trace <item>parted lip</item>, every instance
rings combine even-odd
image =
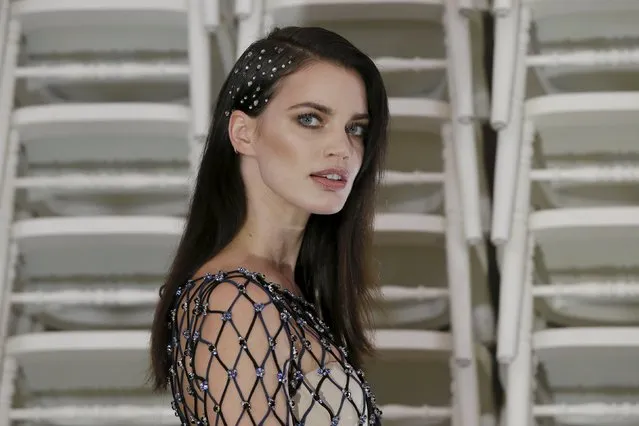
[[[311,176],[324,176],[328,175],[333,174],[339,175],[340,177],[343,181],[347,181],[349,176],[349,174],[347,170],[342,168],[328,168],[330,169],[326,169],[312,173]]]

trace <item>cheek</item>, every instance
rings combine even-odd
[[[304,161],[301,148],[298,141],[294,140],[293,135],[276,133],[264,134],[260,141],[259,148],[256,152],[257,156],[257,160],[262,178],[267,185],[277,192],[286,191],[286,187],[291,185],[291,181],[297,181],[299,178],[295,172]]]
[[[300,154],[300,149],[290,135],[275,134],[266,136],[261,142],[260,148],[258,152],[258,159],[261,163],[263,162],[275,165],[292,167],[299,160]]]

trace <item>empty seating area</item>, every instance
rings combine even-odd
[[[159,292],[183,230],[185,216],[218,92],[236,60],[251,43],[275,26],[321,26],[341,34],[372,58],[385,80],[390,110],[389,148],[375,214],[375,259],[380,263],[381,292],[370,332],[380,357],[366,361],[365,369],[387,426],[639,426],[639,374],[633,366],[639,355],[639,84],[639,2],[627,0],[0,0],[0,426],[27,425],[178,425],[169,396],[152,392],[148,378],[150,328]]]

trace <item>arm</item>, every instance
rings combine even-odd
[[[174,382],[175,390],[182,393],[184,399],[183,410],[187,418],[206,419],[208,425],[287,425],[291,416],[286,391],[286,383],[281,382],[286,377],[285,364],[291,356],[291,344],[278,310],[274,305],[269,293],[260,285],[245,277],[227,278],[220,281],[209,279],[197,283],[182,294],[176,314],[175,336],[180,340],[174,354],[177,366]]]

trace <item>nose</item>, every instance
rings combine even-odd
[[[326,146],[325,153],[326,157],[338,157],[342,159],[347,159],[351,156],[351,152],[353,149],[352,142],[344,131],[342,131],[336,135],[332,135]]]

